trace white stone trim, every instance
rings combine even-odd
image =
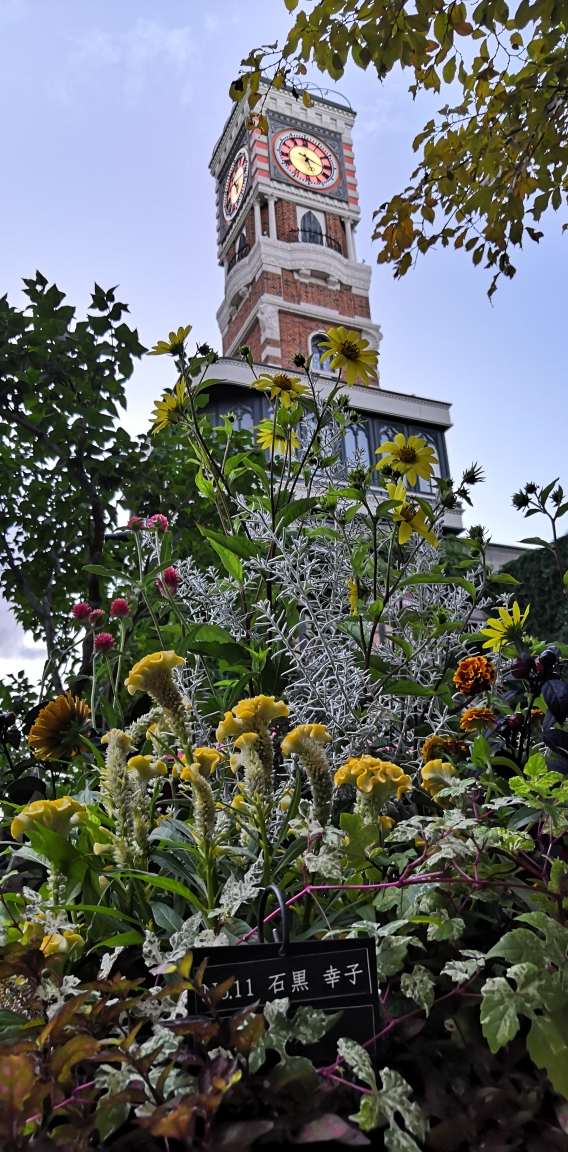
[[[353,398],[353,406],[359,410],[416,423],[432,424],[445,430],[453,426],[450,414],[451,403],[385,390],[372,385],[367,387],[361,384],[356,384],[347,391]],[[226,356],[221,358],[207,370],[206,377],[209,373],[212,380],[234,384],[249,389],[254,378],[247,363],[241,359]],[[323,375],[317,377],[317,388],[324,396],[328,395],[335,382]]]

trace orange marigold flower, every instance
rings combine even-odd
[[[463,714],[460,721],[460,726],[462,730],[467,731],[484,730],[494,728],[496,721],[495,715],[490,709],[482,707],[472,707],[467,709]]]
[[[422,760],[426,763],[432,760],[449,755],[459,758],[466,757],[470,751],[465,741],[433,734],[426,739],[422,745],[421,754]]]
[[[496,678],[496,671],[493,663],[488,657],[482,656],[467,657],[458,663],[458,667],[453,677],[453,681],[457,689],[466,695],[474,695],[490,689]]]

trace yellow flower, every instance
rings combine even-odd
[[[284,813],[288,811],[292,803],[293,793],[292,789],[285,789],[281,797],[279,802],[279,806],[280,810]]]
[[[158,680],[171,679],[171,673],[174,667],[185,663],[185,660],[174,652],[170,650],[151,653],[134,665],[124,683],[128,690],[129,694],[133,695],[137,690],[146,691],[154,697],[154,689],[157,685]]]
[[[316,743],[321,744],[332,742],[332,736],[327,732],[325,724],[315,724],[299,725],[284,737],[281,744],[281,748],[283,755],[288,756],[299,751],[304,740],[309,739],[314,740]]]
[[[297,401],[298,397],[306,393],[307,389],[301,382],[299,377],[291,377],[283,372],[278,372],[273,375],[267,372],[260,374],[258,379],[250,386],[263,392],[270,389],[270,399],[279,398],[284,408],[288,408]]]
[[[411,778],[398,766],[391,762],[381,760],[366,754],[359,757],[349,758],[337,771],[334,778],[336,786],[349,783],[355,785],[359,791],[366,795],[373,793],[378,796],[383,788],[385,792],[384,798],[381,802],[381,806],[389,796],[396,794],[399,800],[404,792],[409,791],[412,785]]]
[[[351,613],[352,616],[357,616],[358,612],[358,591],[357,582],[351,579],[348,583],[348,596]]]
[[[68,836],[70,828],[88,815],[86,806],[68,796],[55,800],[41,800],[35,801],[25,807],[14,819],[11,826],[11,834],[14,839],[18,838],[22,833],[32,831],[35,825],[40,825],[63,836]]]
[[[377,455],[382,454],[385,458],[378,463],[376,467],[379,471],[385,464],[391,465],[394,470],[403,472],[411,485],[415,485],[418,477],[428,481],[434,473],[434,466],[438,461],[432,448],[426,445],[426,441],[421,437],[410,435],[407,440],[401,432],[394,436],[393,441],[384,441],[376,451]]]
[[[327,333],[328,341],[322,341],[320,348],[326,349],[321,358],[322,364],[325,359],[331,358],[329,367],[333,370],[345,367],[345,377],[347,385],[351,386],[359,379],[366,385],[377,378],[377,367],[378,353],[368,347],[368,340],[360,338],[356,331],[347,331],[344,326],[336,328],[330,328]]]
[[[244,812],[248,811],[249,807],[249,803],[246,797],[243,793],[239,791],[234,797],[231,804],[231,808],[236,810],[238,812]]]
[[[445,762],[441,759],[432,760],[425,764],[421,770],[421,781],[423,789],[430,794],[440,806],[444,806],[444,800],[438,800],[437,796],[440,791],[451,784],[456,775],[455,769],[451,763]]]
[[[169,333],[169,341],[158,341],[154,347],[147,355],[162,355],[166,354],[177,355],[183,349],[184,343],[193,326],[189,325],[185,327],[179,326],[177,332],[173,331]]]
[[[402,478],[396,484],[387,482],[386,487],[390,500],[400,501],[398,507],[393,510],[392,517],[393,521],[400,524],[398,540],[401,545],[409,540],[413,532],[416,532],[435,547],[439,546],[437,538],[427,524],[424,512],[420,506],[407,500],[407,491]]]
[[[229,763],[232,771],[237,772],[241,767],[245,767],[250,759],[250,751],[256,751],[255,745],[258,743],[259,737],[258,733],[252,732],[246,732],[239,736],[234,742],[234,746],[237,751],[231,755]]]
[[[203,776],[211,775],[221,760],[222,758],[221,753],[214,749],[203,747],[198,747],[193,750],[193,761],[197,763]]]
[[[522,616],[518,603],[516,600],[512,606],[512,615],[504,607],[497,607],[500,619],[490,618],[486,621],[488,627],[481,629],[481,634],[487,636],[488,640],[483,644],[483,648],[488,648],[498,652],[504,644],[522,639],[523,627],[529,613],[530,605],[526,609]]]
[[[165,390],[161,399],[155,402],[152,417],[153,424],[152,433],[156,433],[168,425],[178,423],[186,412],[187,404],[187,397],[185,379],[181,376],[175,387],[174,394]]]
[[[90,709],[81,698],[74,696],[68,691],[48,704],[41,710],[30,731],[28,740],[30,747],[37,758],[48,760],[56,760],[75,756],[82,751],[87,751],[87,746],[83,744],[82,738],[89,730]]]
[[[85,942],[81,935],[66,929],[62,934],[57,932],[44,936],[40,949],[47,958],[53,954],[68,954],[73,951],[76,952],[84,946]]]
[[[444,737],[437,735],[430,735],[424,742],[422,746],[421,753],[422,760],[425,762],[435,759],[444,753],[458,757],[467,756],[468,752],[468,746],[466,742],[462,740],[458,740],[452,737]]]
[[[283,455],[289,451],[293,451],[299,448],[299,439],[297,433],[292,429],[286,434],[277,424],[274,428],[274,422],[268,418],[261,421],[257,427],[258,436],[257,441],[258,445],[264,450],[270,450],[272,455],[279,453]]]
[[[150,755],[136,755],[128,760],[127,765],[128,770],[136,772],[140,780],[143,784],[147,784],[150,780],[158,776],[167,775],[167,767],[164,761],[157,759]]]
[[[460,728],[465,731],[485,730],[494,728],[496,722],[496,718],[494,714],[490,709],[483,707],[472,707],[465,710],[460,721]]]
[[[216,740],[220,742],[231,736],[240,736],[245,733],[258,731],[259,724],[264,727],[277,717],[289,717],[289,709],[283,701],[275,701],[274,697],[260,696],[241,700],[232,710],[225,713],[224,720],[220,722],[216,732]]]
[[[381,827],[385,833],[391,830],[395,823],[394,819],[384,815],[380,815],[378,821]]]
[[[109,744],[112,738],[115,737],[115,743],[117,743],[123,751],[128,751],[128,750],[132,744],[132,738],[125,732],[119,729],[113,728],[106,733],[101,739],[101,744]]]

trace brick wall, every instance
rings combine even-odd
[[[287,242],[291,242],[298,237],[290,234],[297,229],[297,216],[295,204],[287,200],[278,200],[275,205],[275,210],[277,226],[277,239]]]
[[[350,287],[343,285],[338,289],[330,289],[325,282],[314,279],[306,282],[299,280],[292,271],[282,270],[283,298],[290,303],[305,303],[316,306],[328,308],[348,317],[355,315],[352,291]]]
[[[254,216],[254,212],[252,207],[247,214],[244,224],[244,229],[246,236],[246,240],[251,249],[255,241]]]
[[[343,256],[347,256],[346,246],[345,229],[342,220],[337,214],[331,213],[326,213],[326,233],[341,245],[341,252]]]
[[[264,272],[253,284],[249,296],[242,303],[235,316],[229,323],[227,331],[223,339],[223,351],[226,353],[261,296],[265,294],[282,296],[282,284],[280,275],[274,273]],[[241,342],[250,343],[250,339],[240,336]]]
[[[319,332],[325,333],[327,329],[333,325],[326,321],[322,322],[297,314],[280,312],[280,322],[282,365],[287,368],[292,367],[292,356],[300,351],[306,358],[311,352],[309,341],[311,336]]]

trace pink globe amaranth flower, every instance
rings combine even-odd
[[[88,620],[92,626],[96,626],[100,625],[105,618],[105,612],[101,609],[93,609],[90,613]]]
[[[164,533],[168,531],[169,523],[168,518],[161,514],[155,514],[146,521],[146,529],[160,531]]]
[[[144,518],[137,515],[132,515],[129,519],[127,523],[127,528],[134,531],[138,531],[145,527],[145,523]]]
[[[72,609],[72,614],[75,619],[80,620],[87,618],[91,612],[91,608],[89,604],[85,602],[80,602],[82,603],[75,604]]]
[[[110,653],[115,646],[115,641],[111,634],[100,632],[94,639],[94,649],[96,653],[101,653],[106,654]]]
[[[179,583],[179,577],[175,568],[172,566],[164,570],[163,574],[163,582],[159,577],[156,582],[158,588],[162,596],[165,596],[165,591],[164,586],[172,596],[176,595]]]
[[[127,601],[123,598],[119,597],[112,602],[110,608],[110,617],[116,617],[123,618],[129,615],[131,610]]]

